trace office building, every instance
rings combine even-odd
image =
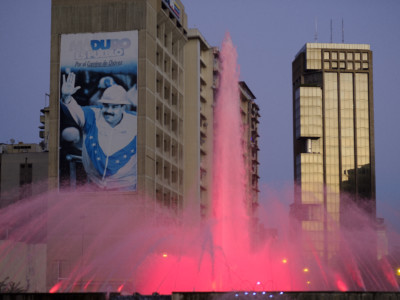
[[[82,226],[86,230],[70,236],[48,236],[47,285],[49,289],[69,276],[71,269],[89,250],[82,245],[90,245],[96,229],[94,224],[104,219],[104,214],[114,206],[116,210],[122,207],[129,211],[137,200],[151,199],[145,207],[150,211],[157,209],[156,203],[169,207],[176,213],[183,208],[183,162],[184,145],[183,141],[184,61],[184,46],[187,40],[187,18],[181,1],[151,0],[86,0],[80,1],[52,0],[49,130],[49,186],[60,190],[60,197],[65,197],[71,189],[88,186],[91,192],[85,193],[84,199],[89,202],[100,197],[102,191],[110,189],[119,200],[114,197],[98,202]],[[81,107],[103,104],[103,109],[110,106],[102,103],[126,104],[127,109],[122,120],[129,120],[129,130],[121,129],[125,133],[118,142],[109,140],[105,145],[100,123],[90,121],[90,116],[84,114],[85,121],[68,106],[73,100]],[[104,236],[103,244],[98,246],[103,249],[111,245],[116,238]],[[71,90],[63,89],[65,82],[81,87],[72,91],[72,101],[69,94]],[[108,279],[116,285],[111,287],[114,291],[122,283],[114,278]],[[57,250],[61,244],[71,245],[68,251]],[[117,95],[121,87],[128,92],[125,97]],[[124,173],[124,166],[129,166],[129,173],[124,177],[118,175]],[[79,290],[84,279],[70,290]],[[93,135],[85,124],[99,132]],[[101,276],[93,280],[98,282],[103,280]],[[112,138],[117,135],[104,133]],[[96,110],[89,107],[94,113],[97,119]],[[51,219],[49,225],[58,221]],[[85,114],[89,108],[82,108]],[[95,289],[89,285],[88,290]],[[120,142],[126,138],[127,142]]]
[[[80,106],[96,103],[96,91],[117,84],[132,93],[132,111],[136,114],[137,126],[136,154],[137,158],[136,187],[129,189],[134,193],[156,198],[168,206],[181,207],[183,199],[183,109],[184,85],[183,47],[186,42],[186,15],[180,1],[162,1],[126,0],[116,1],[104,0],[100,1],[86,0],[79,3],[61,0],[52,0],[52,7],[50,110],[50,128],[49,151],[50,158],[49,175],[51,187],[70,187],[73,181],[79,186],[79,179],[88,180],[82,173],[80,154],[73,149],[65,155],[62,149],[70,150],[71,146],[65,147],[66,143],[79,143],[79,136],[75,139],[75,131],[73,125],[65,124],[63,114],[65,109],[59,104],[62,85],[62,75],[67,76],[69,72],[76,72],[76,85],[83,85],[73,96]],[[119,59],[130,50],[132,50],[131,65]],[[105,182],[101,184],[100,190],[108,188]],[[76,169],[76,179],[71,174],[71,169]],[[92,44],[85,44],[89,39]],[[68,59],[71,55],[72,64]],[[126,72],[129,67],[131,73]]]
[[[374,113],[373,102],[372,52],[369,45],[361,44],[339,44],[307,43],[297,54],[292,64],[293,100],[293,142],[294,176],[296,184],[295,200],[291,208],[292,214],[299,223],[302,232],[302,236],[305,246],[309,252],[313,249],[326,260],[331,259],[338,252],[340,247],[338,229],[342,226],[347,226],[352,217],[346,216],[347,205],[355,203],[374,221],[376,216],[375,185]]]

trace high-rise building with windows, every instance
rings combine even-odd
[[[376,216],[374,126],[372,62],[372,52],[369,45],[361,44],[307,43],[297,54],[292,64],[293,98],[293,120],[294,174],[296,185],[295,199],[291,209],[292,214],[301,224],[302,236],[312,242],[303,244],[312,248],[328,261],[338,252],[340,245],[337,230],[340,226],[346,226],[346,203],[357,203],[374,221]]]
[[[184,142],[183,138],[184,94],[184,46],[187,40],[187,18],[182,1],[152,0],[85,0],[79,1],[53,0],[52,5],[49,128],[49,188],[59,188],[62,195],[78,186],[93,186],[94,190],[84,195],[87,201],[98,198],[102,191],[110,191],[120,199],[119,204],[111,196],[104,202],[105,206],[99,203],[93,206],[92,220],[85,219],[86,228],[100,218],[95,216],[94,209],[106,212],[110,207],[130,209],[137,199],[157,199],[148,202],[146,208],[150,211],[157,209],[156,203],[169,207],[175,212],[183,209],[183,171]],[[54,235],[48,238],[47,288],[68,277],[70,269],[86,252],[85,248],[77,255],[78,244],[74,243],[70,251],[56,251],[57,246],[65,243],[65,237]],[[96,115],[96,107],[105,109],[113,104],[124,109],[122,121],[115,126],[113,133],[105,121],[110,125],[106,116]],[[62,97],[65,93],[63,86],[66,81],[73,82],[76,88],[68,102]],[[116,92],[115,85],[127,92],[123,97]],[[86,245],[92,241],[86,234],[82,240]],[[105,247],[113,237],[106,237],[101,247]],[[79,105],[73,109],[69,106],[73,100]],[[68,239],[76,239],[83,231],[74,236],[68,236]],[[92,121],[86,112],[94,111]],[[97,132],[89,133],[89,127],[96,128]],[[87,161],[97,169],[97,174]]]
[[[184,60],[183,49],[187,39],[186,16],[184,8],[180,1],[153,0],[149,1],[140,0],[102,1],[85,0],[78,3],[60,0],[52,0],[52,6],[50,107],[49,172],[50,187],[69,187],[80,184],[79,180],[84,184],[92,179],[86,178],[87,168],[83,169],[79,148],[84,137],[73,137],[75,122],[65,125],[65,106],[60,104],[60,95],[62,88],[62,77],[71,72],[76,73],[76,86],[82,86],[73,96],[77,103],[83,107],[96,104],[96,93],[101,95],[106,88],[112,85],[119,85],[132,94],[131,101],[132,113],[136,114],[136,175],[136,187],[130,189],[132,196],[145,195],[177,210],[183,206],[183,138]],[[130,65],[123,61],[129,51],[133,52]],[[105,179],[100,190],[109,189]],[[71,54],[72,63],[65,60]]]

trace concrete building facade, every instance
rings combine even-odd
[[[43,151],[42,147],[37,144],[29,144],[20,143],[16,144],[6,144],[0,145],[0,208],[11,204],[23,199],[38,195],[47,191],[48,187],[47,183],[48,169],[47,171],[48,161],[48,153]]]
[[[213,122],[214,84],[214,48],[209,45],[205,39],[197,29],[189,29],[188,34],[188,41],[185,47],[185,111],[184,122],[185,126],[184,133],[185,142],[184,169],[184,173],[185,199],[198,210],[198,214],[203,218],[209,215],[211,207],[210,203],[212,192]]]
[[[10,216],[14,215],[12,219],[8,217],[6,207],[15,204],[19,201],[36,201],[32,198],[38,197],[45,194],[48,188],[47,180],[48,170],[48,153],[43,151],[41,145],[33,144],[17,143],[19,144],[4,144],[0,145],[0,209],[4,209],[0,221],[0,247],[2,251],[0,263],[0,280],[10,283],[17,284],[19,288],[29,292],[43,292],[46,288],[46,245],[42,239],[37,239],[25,235],[24,238],[20,238],[20,215],[15,215],[15,211],[21,213],[17,205],[13,215],[12,210]],[[29,211],[24,221],[28,222],[29,217],[35,216],[35,212]],[[25,209],[22,213],[26,213]]]
[[[152,1],[136,0],[115,1],[109,0],[95,1],[89,0],[77,2],[58,0],[52,0],[51,60],[50,107],[49,178],[51,187],[58,188],[58,162],[60,91],[60,38],[61,34],[99,32],[138,31],[138,66],[137,91],[138,95],[137,112],[138,127],[137,138],[137,165],[138,193],[157,199],[165,204],[178,207],[182,206],[183,186],[183,112],[184,83],[183,47],[186,42],[186,16],[182,4],[178,2],[181,9],[178,15],[172,10],[166,1],[156,0]]]
[[[77,265],[89,251],[87,247],[93,244],[98,231],[96,224],[103,223],[109,216],[111,210],[137,213],[134,204],[139,198],[147,203],[146,208],[152,211],[157,209],[156,203],[169,207],[176,212],[183,208],[183,200],[184,140],[183,136],[184,118],[184,46],[187,40],[187,21],[183,5],[180,1],[150,0],[86,0],[80,1],[52,0],[50,92],[49,119],[49,185],[51,190],[59,188],[60,95],[62,80],[60,76],[60,59],[62,34],[99,33],[137,31],[138,37],[137,82],[137,141],[136,145],[137,165],[137,187],[135,191],[114,191],[112,197],[105,197],[100,191],[81,194],[83,200],[89,202],[96,199],[96,203],[88,210],[90,214],[83,219],[76,215],[76,222],[84,222],[78,231],[67,235],[53,233],[48,236],[47,261],[47,290],[68,278],[73,267]],[[115,235],[105,236],[97,247],[104,249],[123,237],[122,231]],[[85,281],[93,281],[93,285],[105,280],[106,273],[93,278],[82,278],[70,290],[81,290]],[[121,284],[120,279],[107,277],[113,291]],[[52,228],[61,221],[51,215],[47,225]],[[60,192],[60,200],[68,198],[68,191]],[[88,290],[95,288],[89,285]],[[124,232],[130,228],[123,228]]]

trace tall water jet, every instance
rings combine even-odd
[[[228,281],[226,270],[222,270],[227,263],[233,267],[237,266],[238,258],[248,253],[248,219],[245,208],[246,194],[246,170],[244,156],[243,127],[240,108],[239,75],[239,68],[237,64],[237,53],[228,32],[221,46],[219,65],[220,71],[218,91],[214,109],[214,129],[213,178],[213,195],[212,199],[213,213],[216,222],[214,228],[214,247],[223,251],[224,258],[216,262],[216,277],[215,288],[221,290]]]

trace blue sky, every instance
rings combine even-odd
[[[337,0],[333,1],[311,0],[182,0],[188,17],[188,25],[199,29],[210,45],[220,46],[226,32],[230,32],[233,42],[237,48],[241,76],[256,96],[261,110],[260,137],[260,166],[261,184],[267,186],[264,190],[273,189],[282,191],[291,186],[293,176],[292,161],[292,115],[291,64],[298,50],[307,42],[314,42],[316,19],[318,31],[318,42],[331,42],[330,21],[333,23],[333,42],[341,43],[342,39],[342,18],[344,22],[344,39],[346,43],[369,43],[373,52],[375,117],[376,171],[378,215],[394,222],[400,215],[400,171],[400,125],[398,121],[400,110],[400,98],[397,90],[400,82],[400,41],[399,37],[400,23],[400,0]],[[50,0],[1,0],[0,19],[1,56],[0,87],[2,108],[0,112],[0,143],[7,143],[12,139],[25,142],[39,142],[38,131],[40,111],[46,103],[45,94],[49,92],[50,48]]]

